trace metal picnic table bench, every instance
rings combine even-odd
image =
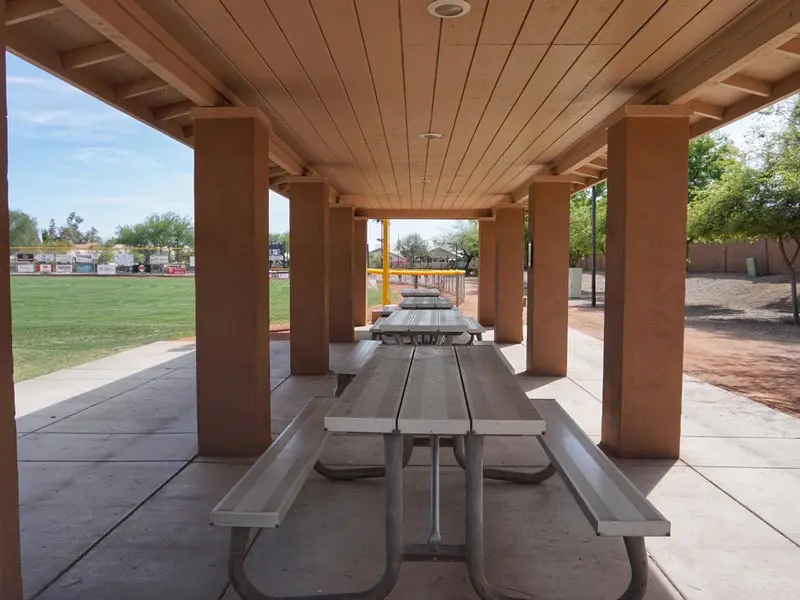
[[[646,591],[649,566],[643,537],[669,535],[671,526],[554,400],[528,400],[495,345],[424,347],[379,346],[340,398],[313,398],[212,512],[213,525],[232,527],[229,566],[230,582],[243,600],[274,600],[252,583],[243,567],[252,528],[279,527],[315,464],[330,433],[383,435],[385,467],[385,567],[382,576],[372,587],[356,592],[321,593],[291,598],[305,600],[384,599],[397,583],[403,561],[465,561],[472,585],[483,600],[515,599],[489,584],[484,571],[483,526],[483,480],[489,470],[483,468],[483,445],[485,436],[537,436],[597,535],[623,537],[631,569],[631,580],[619,600],[642,600]],[[405,544],[403,537],[403,472],[409,439],[417,436],[429,437],[431,450],[430,531],[426,544]],[[439,526],[439,443],[441,436],[451,436],[465,447],[466,544],[460,545],[442,544]]]

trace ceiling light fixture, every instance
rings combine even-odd
[[[433,132],[427,132],[420,134],[420,137],[426,139],[439,139],[443,137],[441,133]]]
[[[467,14],[471,10],[471,5],[465,0],[432,0],[428,5],[427,9],[430,14],[435,17],[445,19],[451,19],[461,17]]]

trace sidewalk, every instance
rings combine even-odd
[[[26,597],[47,600],[236,599],[226,585],[227,532],[209,527],[209,511],[248,467],[243,461],[196,458],[194,343],[164,341],[17,385],[23,554]],[[800,597],[800,510],[800,421],[687,376],[684,391],[683,457],[676,465],[663,461],[622,461],[621,466],[673,523],[673,537],[647,541],[653,564],[648,600],[784,598]],[[620,540],[595,538],[562,482],[555,478],[536,488],[491,482],[486,485],[487,569],[490,577],[518,594],[555,599],[616,598],[627,583],[627,564]],[[284,527],[261,534],[249,555],[248,566],[264,589],[274,594],[307,593],[369,586],[382,565],[382,490],[380,481],[332,483],[313,474]],[[571,331],[569,378],[518,378],[531,397],[556,397],[590,435],[599,436],[602,382],[602,344],[591,337]],[[273,431],[279,432],[311,396],[331,393],[333,376],[288,378],[288,342],[272,342]],[[393,598],[474,599],[463,564],[405,564]],[[418,448],[405,475],[407,539],[418,542],[427,532],[427,453]],[[443,455],[443,532],[448,543],[463,541],[463,474],[446,451]],[[535,440],[493,440],[487,444],[487,463],[535,468],[546,461]],[[323,456],[330,464],[379,463],[382,455],[378,439],[333,438]],[[525,346],[509,346],[503,351],[518,371],[524,366]]]

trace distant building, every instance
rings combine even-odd
[[[456,254],[446,249],[437,246],[428,252],[428,268],[435,269],[440,269],[455,268],[458,258]]]
[[[383,253],[383,249],[380,247],[369,252],[368,261],[370,268],[378,268],[382,267]],[[401,268],[408,267],[408,260],[396,253],[390,251],[390,268]]]

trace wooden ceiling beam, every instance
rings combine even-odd
[[[181,128],[185,138],[188,140],[193,139],[194,135],[194,126],[192,125],[188,125]]]
[[[65,52],[61,54],[61,62],[64,68],[70,70],[80,69],[105,62],[124,56],[126,52],[110,41],[105,41],[99,43]]]
[[[157,107],[152,109],[154,117],[157,121],[165,121],[189,115],[192,109],[196,106],[192,101],[187,100]]]
[[[789,54],[796,56],[800,56],[800,36],[796,36],[787,42],[778,47],[778,50],[782,51]]]
[[[607,159],[601,156],[597,156],[587,163],[587,166],[598,168],[604,170],[607,168]]]
[[[584,178],[597,179],[599,178],[599,172],[591,168],[591,165],[585,165],[584,167],[578,168],[574,170],[574,173]],[[594,168],[599,169],[599,166]]]
[[[772,88],[771,84],[764,82],[753,77],[741,74],[735,74],[720,82],[723,84],[750,94],[765,97],[769,97],[772,92]]]
[[[120,84],[115,87],[115,92],[118,98],[123,100],[137,97],[165,89],[171,86],[159,78],[155,76],[144,77],[144,78]]]
[[[139,97],[122,101],[117,98],[113,87],[90,70],[85,69],[68,71],[63,65],[59,54],[51,48],[40,44],[29,35],[25,35],[17,28],[12,28],[6,30],[6,43],[9,51],[39,67],[52,75],[68,82],[85,92],[118,109],[141,122],[157,128],[178,141],[186,143],[183,133],[177,123],[170,122],[156,123],[152,111]]]
[[[430,209],[426,210],[410,209],[406,210],[400,209],[382,209],[362,208],[356,207],[355,212],[356,217],[372,219],[453,219],[455,220],[466,219],[472,220],[476,219],[491,218],[493,215],[492,209],[471,209],[449,210]],[[348,196],[344,196],[340,200],[345,202]]]
[[[693,111],[697,115],[716,120],[722,120],[724,117],[724,107],[701,101],[694,100],[687,104]]]
[[[5,25],[10,26],[26,22],[54,14],[66,8],[57,0],[8,0],[5,7]]]
[[[197,58],[173,37],[146,11],[134,0],[60,0],[64,5],[93,28],[113,41],[157,76],[199,106],[221,106],[231,104],[235,106],[263,106],[261,97],[256,94],[244,97],[235,93],[221,81]],[[271,132],[270,158],[292,174],[301,174],[309,169],[304,160],[287,143]]]
[[[799,71],[772,85],[772,93],[768,97],[752,95],[748,96],[731,106],[725,109],[725,118],[721,121],[706,119],[699,121],[691,126],[690,132],[691,136],[695,137],[709,133],[721,127],[730,121],[738,119],[760,110],[769,105],[789,97],[800,91],[800,71]]]
[[[793,31],[800,23],[800,0],[762,0],[732,24],[640,91],[629,100],[629,104],[687,104],[707,82],[727,79],[742,69],[755,57],[773,51],[797,36]],[[610,123],[606,120],[598,125],[553,160],[558,173],[567,172],[588,162],[591,157],[606,153],[606,130]],[[726,110],[725,122],[729,121]]]

